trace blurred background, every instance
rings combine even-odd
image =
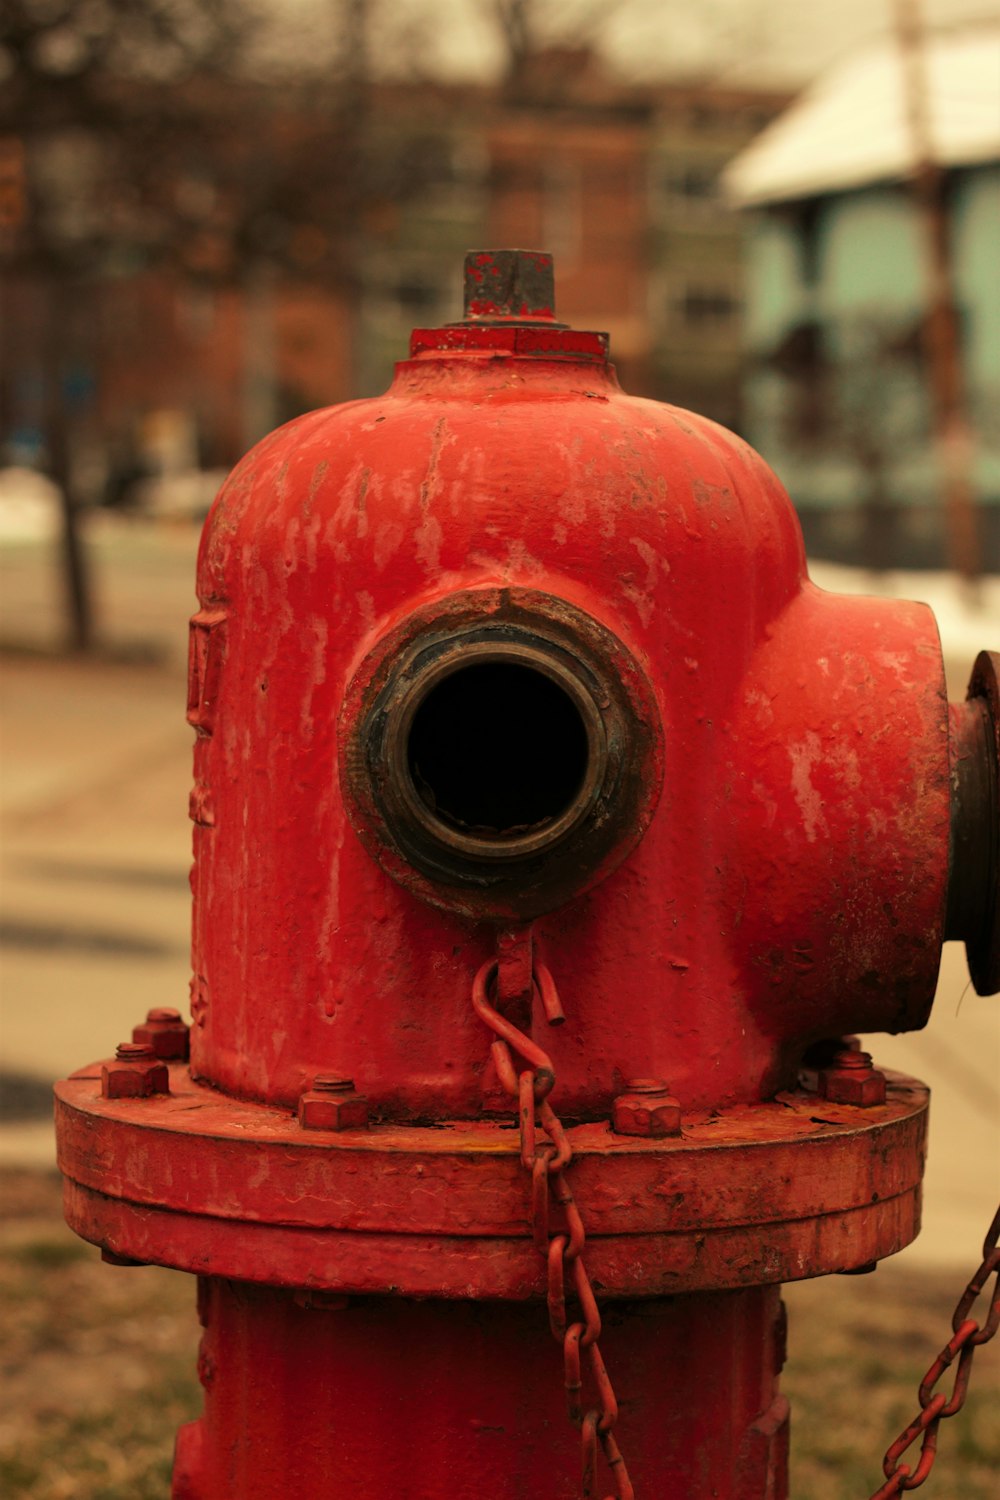
[[[60,1228],[49,1106],[51,1079],[110,1052],[151,1006],[186,1004],[189,731],[184,721],[184,665],[198,527],[226,470],[270,428],[311,408],[383,390],[412,329],[461,316],[461,256],[473,246],[539,247],[555,254],[559,317],[607,332],[626,389],[700,411],[745,435],[777,470],[798,506],[816,580],[831,588],[927,599],[939,615],[952,697],[962,697],[975,651],[1000,641],[1000,10],[982,0],[388,0],[6,0],[0,20],[0,650],[3,704],[3,1004],[0,1067],[0,1284],[7,1298],[6,1414],[0,1418],[0,1490],[38,1498],[165,1495],[174,1426],[198,1409],[190,1283],[160,1270],[113,1271]],[[970,992],[961,948],[948,945],[932,1025],[918,1036],[870,1039],[877,1061],[929,1079],[936,1093],[923,1236],[871,1277],[792,1287],[793,1493],[797,1500],[856,1500],[876,1487],[883,1448],[912,1415],[915,1385],[941,1344],[996,1202],[1000,1133],[1000,1006]],[[942,1432],[936,1494],[995,1497],[1000,1444],[996,1346],[981,1353],[967,1410]]]

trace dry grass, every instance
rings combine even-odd
[[[61,1226],[58,1183],[47,1175],[9,1172],[0,1177],[5,1224],[0,1244],[0,1270],[5,1336],[2,1365],[7,1392],[0,1424],[0,1495],[38,1500],[166,1500],[174,1431],[200,1409],[201,1395],[194,1373],[197,1332],[192,1279],[154,1268],[112,1269]],[[883,1449],[915,1412],[916,1384],[946,1338],[960,1278],[906,1273],[889,1263],[869,1278],[832,1278],[789,1288],[790,1357],[783,1383],[793,1406],[792,1495],[795,1500],[866,1500],[878,1482]],[[930,1500],[996,1500],[1000,1485],[1000,1339],[978,1355],[971,1395],[964,1410],[942,1428],[939,1460],[924,1492]]]
[[[792,1404],[792,1459],[791,1494],[795,1500],[866,1500],[881,1481],[881,1458],[887,1446],[918,1413],[917,1388],[932,1361],[951,1334],[951,1315],[966,1278],[961,1274],[910,1272],[888,1261],[869,1277],[831,1277],[786,1288],[789,1317],[789,1358],[782,1385]],[[1000,1492],[1000,1338],[975,1356],[971,1393],[961,1412],[941,1425],[937,1463],[921,1494],[936,1500],[996,1500]],[[919,1445],[904,1460],[914,1464]],[[939,1389],[950,1391],[947,1374]],[[983,1317],[981,1303],[972,1314]],[[970,1263],[979,1247],[971,1246]]]
[[[114,1269],[103,1264],[97,1251],[72,1235],[61,1223],[59,1182],[49,1175],[4,1173],[0,1180],[5,1222],[0,1247],[0,1290],[5,1334],[2,1357],[5,1397],[0,1424],[0,1496],[53,1500],[163,1500],[168,1495],[174,1430],[200,1410],[200,1391],[194,1371],[197,1332],[192,1278],[155,1268]]]

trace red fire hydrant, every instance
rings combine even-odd
[[[549,257],[504,251],[469,256],[465,322],[416,334],[387,395],[309,414],[268,437],[235,468],[207,520],[200,556],[187,714],[195,729],[192,1025],[155,1011],[116,1056],[58,1085],[58,1136],[69,1223],[113,1259],[158,1263],[198,1274],[204,1414],[178,1435],[173,1500],[437,1500],[544,1500],[579,1495],[779,1500],[787,1493],[781,1282],[865,1266],[904,1247],[917,1232],[927,1096],[921,1084],[877,1070],[849,1034],[922,1027],[930,1010],[943,938],[964,939],[979,992],[998,988],[997,658],[979,657],[967,702],[947,707],[935,620],[924,605],[827,595],[807,581],[799,526],[780,483],[744,442],[701,418],[621,393],[603,337],[555,322]]]

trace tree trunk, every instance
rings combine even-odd
[[[50,476],[58,488],[62,513],[61,566],[65,606],[65,650],[86,654],[94,647],[94,615],[91,579],[80,527],[80,507],[74,492],[70,418],[65,387],[65,355],[71,287],[57,281],[51,288],[45,360],[45,438]]]

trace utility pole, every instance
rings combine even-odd
[[[364,299],[366,288],[364,249],[363,209],[371,100],[372,63],[370,48],[370,0],[346,0],[342,11],[343,75],[341,90],[341,145],[339,169],[347,178],[341,186],[341,198],[344,206],[347,285],[348,340],[351,395],[361,396],[366,383]]]
[[[931,402],[934,441],[941,484],[950,564],[962,578],[974,583],[980,574],[976,505],[972,476],[974,441],[967,413],[949,228],[944,198],[944,175],[935,148],[925,49],[925,31],[920,0],[893,0],[893,12],[901,64],[903,99],[911,147],[913,191],[925,246],[927,289],[927,314],[924,320],[924,348]]]

